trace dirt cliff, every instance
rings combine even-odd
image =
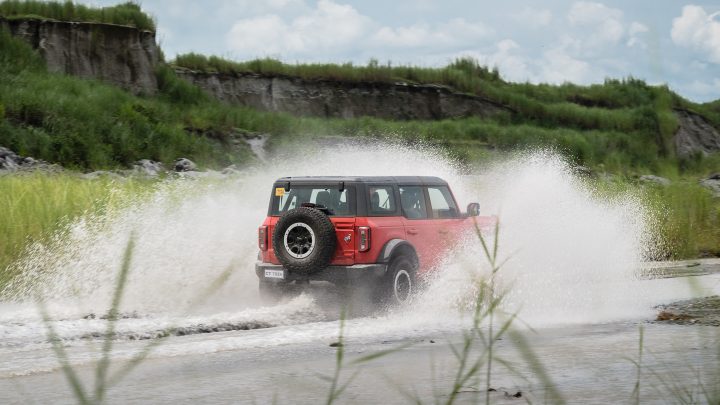
[[[690,157],[698,153],[707,155],[711,153],[720,152],[720,133],[701,116],[686,110],[677,109],[674,111],[679,120],[679,127],[673,139],[678,157],[683,158]]]
[[[24,40],[40,52],[50,71],[64,73],[82,77],[99,79],[119,86],[136,94],[142,93],[151,94],[157,92],[157,82],[154,70],[156,64],[160,62],[161,52],[155,41],[155,32],[140,30],[133,27],[108,24],[68,22],[34,19],[0,19],[0,29],[8,29],[14,35]]]
[[[427,120],[466,116],[488,117],[503,112],[510,112],[507,107],[482,97],[454,92],[445,86],[431,85],[416,85],[399,83],[361,82],[347,82],[332,80],[311,80],[292,77],[275,76],[271,77],[252,74],[223,74],[195,72],[184,69],[175,70],[179,76],[201,88],[211,95],[224,102],[251,107],[266,111],[285,112],[300,116],[310,116],[334,118],[347,118],[365,116],[403,120]]]

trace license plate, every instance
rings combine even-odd
[[[284,271],[282,270],[272,270],[266,269],[264,273],[265,277],[265,278],[284,279]]]

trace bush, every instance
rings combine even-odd
[[[12,36],[6,27],[0,26],[0,72],[4,72],[12,74],[16,74],[24,70],[41,71],[45,69],[45,64],[41,57],[25,42]],[[5,76],[2,80],[11,80],[11,77]]]

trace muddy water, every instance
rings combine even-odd
[[[108,217],[86,218],[73,224],[50,244],[34,246],[18,266],[23,275],[5,290],[0,305],[0,379],[10,387],[36,381],[48,382],[45,400],[64,391],[56,359],[47,342],[46,327],[38,312],[38,299],[45,303],[53,327],[66,346],[71,364],[85,369],[98,360],[102,333],[118,267],[130,236],[135,235],[136,246],[118,324],[113,359],[119,363],[132,357],[152,338],[171,328],[177,333],[153,351],[146,370],[126,386],[148,390],[143,381],[172,381],[177,384],[171,391],[158,391],[156,399],[185,397],[179,386],[199,395],[222,392],[230,380],[217,376],[224,373],[248,381],[254,397],[264,403],[273,389],[271,375],[283,374],[282,365],[263,360],[283,358],[292,369],[301,370],[316,362],[326,369],[328,342],[335,338],[343,299],[333,291],[317,287],[275,307],[260,306],[253,266],[256,250],[256,229],[265,214],[270,183],[277,177],[288,175],[435,175],[449,180],[461,205],[480,200],[483,212],[500,217],[500,259],[508,259],[498,276],[499,287],[507,293],[501,310],[519,315],[523,322],[539,330],[598,331],[598,335],[617,332],[620,343],[603,350],[578,334],[571,343],[590,352],[608,353],[615,347],[632,347],[637,323],[653,317],[655,305],[699,295],[718,294],[716,275],[698,277],[695,286],[682,279],[645,279],[638,264],[654,245],[652,227],[641,205],[632,195],[603,200],[558,157],[546,152],[531,153],[487,167],[470,175],[437,152],[385,144],[344,146],[336,151],[275,156],[261,166],[236,177],[207,185],[192,179],[162,184],[150,200],[130,201],[125,209]],[[355,313],[347,322],[347,336],[363,352],[385,347],[382,342],[403,342],[445,338],[453,342],[468,325],[474,292],[472,280],[488,275],[488,266],[472,234],[442,263],[434,278],[408,309],[389,313]],[[190,376],[171,377],[167,372],[183,369],[187,361],[206,361],[212,378],[202,387],[190,389]],[[140,398],[131,389],[118,392],[118,403]],[[313,379],[314,388],[304,392],[309,400],[327,386]],[[207,290],[229,269],[231,276],[221,287]],[[260,364],[269,375],[241,366],[248,363]],[[425,362],[434,351],[419,351],[417,362]],[[418,381],[426,381],[425,371],[418,371]],[[411,370],[418,366],[408,359],[405,363]],[[354,392],[362,398],[362,384]],[[347,162],[368,162],[360,166]],[[545,344],[557,347],[550,339]]]

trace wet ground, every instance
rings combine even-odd
[[[678,300],[687,292],[679,291],[657,308],[648,307],[646,315],[618,321],[592,321],[562,325],[544,324],[531,330],[524,328],[497,341],[495,349],[496,361],[491,374],[491,400],[495,403],[553,403],[552,391],[541,377],[545,374],[568,403],[631,403],[638,376],[637,362],[641,327],[644,333],[640,375],[640,398],[642,403],[709,402],[704,392],[718,392],[720,377],[720,328],[715,327],[720,309],[720,259],[655,265],[643,269],[649,293],[654,286],[689,285],[688,291],[697,291],[699,298]],[[107,392],[109,403],[149,402],[154,403],[312,403],[325,402],[331,385],[327,378],[335,371],[337,348],[330,345],[338,340],[337,314],[327,310],[327,302],[300,297],[287,305],[253,311],[182,319],[183,333],[170,333],[145,361]],[[451,347],[459,347],[470,320],[435,317],[432,323],[415,321],[423,313],[356,316],[346,322],[345,363],[339,378],[342,384],[354,375],[338,403],[409,403],[418,398],[424,403],[446,402],[459,366]],[[31,324],[18,322],[0,328],[0,403],[72,403],[76,401],[42,330],[27,334]],[[85,385],[91,388],[102,341],[92,334],[101,332],[104,320],[90,316],[80,319],[60,319],[54,322],[71,362]],[[120,336],[113,349],[112,375],[150,343],[152,335],[179,320],[128,314],[118,325]],[[484,402],[486,387],[484,378],[473,378],[463,384],[458,399],[461,403]],[[360,364],[349,364],[360,357],[393,349],[391,354]],[[483,351],[478,341],[469,354],[475,360]],[[535,356],[544,372],[532,367]],[[670,319],[656,319],[665,312]],[[325,312],[316,310],[319,301]],[[521,338],[530,345],[519,344]]]
[[[128,403],[138,401],[157,403],[279,403],[313,404],[323,402],[328,395],[330,384],[326,379],[334,373],[336,348],[328,346],[333,337],[313,342],[290,344],[262,350],[253,349],[222,351],[211,354],[158,358],[146,362],[108,392],[110,403]],[[640,323],[577,326],[523,333],[564,399],[571,403],[630,403],[637,378],[637,369],[631,360],[637,360]],[[348,361],[373,353],[410,344],[385,357],[360,365],[349,365],[342,370],[341,383],[355,375],[338,403],[408,403],[417,396],[424,403],[447,400],[458,365],[450,347],[462,343],[462,338],[456,334],[419,335],[404,339],[349,339],[345,346]],[[691,328],[678,325],[645,325],[644,344],[647,348],[642,363],[640,396],[643,403],[677,403],[691,398],[702,404],[706,402],[700,394],[700,384],[713,389],[720,370],[717,348],[718,328],[699,326]],[[497,355],[518,370],[518,375],[497,362],[491,372],[492,401],[496,403],[554,402],[545,384],[529,369],[526,355],[518,351],[511,337],[497,342]],[[62,373],[54,372],[0,380],[5,403],[72,403],[73,399]],[[473,403],[484,399],[485,383],[474,378],[462,387],[459,403]],[[91,367],[80,367],[80,377],[89,382],[94,372]],[[212,339],[231,339],[236,332],[225,332]],[[270,330],[248,331],[260,338]]]

